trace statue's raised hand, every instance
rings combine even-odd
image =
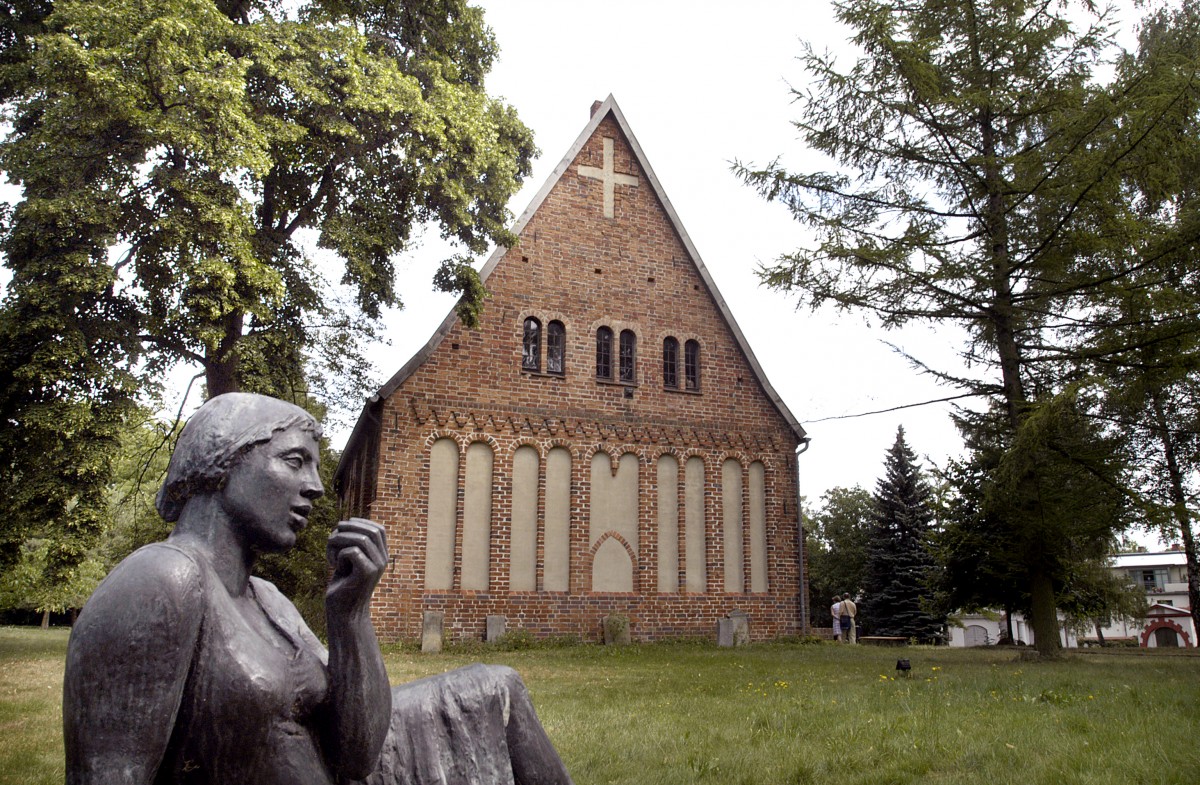
[[[333,573],[326,595],[327,613],[331,615],[338,613],[352,613],[366,610],[372,593],[387,565],[387,552],[385,532],[382,526],[369,520],[358,518],[352,518],[337,524],[327,543],[327,558]]]

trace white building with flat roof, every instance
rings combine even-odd
[[[1112,569],[1146,591],[1147,614],[1143,619],[1120,620],[1102,629],[1105,642],[1123,641],[1142,647],[1196,647],[1198,643],[1196,626],[1191,616],[1187,587],[1186,557],[1181,549],[1153,552],[1123,553],[1113,557]],[[1006,630],[1003,613],[966,614],[960,617],[961,627],[952,627],[950,631],[950,646],[966,647],[997,644]],[[1013,616],[1013,635],[1018,643],[1033,644],[1033,630],[1019,612]],[[1099,636],[1095,633],[1078,637],[1064,629],[1060,633],[1063,646],[1074,647],[1099,644]]]

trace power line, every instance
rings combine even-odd
[[[987,393],[966,393],[959,395],[902,405],[884,409],[853,414],[833,416],[816,419],[804,420],[805,424],[809,424],[835,420],[859,418],[879,414],[886,413],[933,404],[952,401],[970,397],[975,397],[987,395]]]

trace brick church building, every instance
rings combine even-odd
[[[748,614],[753,639],[799,634],[806,629],[804,558],[797,503],[797,457],[808,441],[803,428],[772,389],[612,96],[594,106],[591,120],[513,229],[520,239],[512,249],[497,248],[481,272],[491,296],[477,329],[464,329],[452,311],[427,344],[368,401],[345,448],[335,482],[344,511],[386,525],[392,560],[374,598],[373,617],[382,639],[416,638],[426,611],[442,611],[448,639],[483,638],[488,615],[504,616],[509,629],[598,640],[606,614],[626,615],[633,640],[715,635],[716,622],[737,609]]]

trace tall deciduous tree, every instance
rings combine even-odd
[[[810,516],[806,532],[806,551],[812,621],[819,626],[827,626],[831,621],[829,614],[833,595],[856,594],[863,589],[868,546],[874,521],[875,504],[870,493],[859,486],[851,488],[834,487],[821,496],[821,507]]]
[[[867,550],[864,580],[864,595],[858,604],[862,623],[875,634],[911,638],[926,642],[940,639],[944,631],[945,616],[933,610],[929,602],[938,569],[931,549],[934,514],[931,492],[923,476],[915,455],[904,438],[904,429],[900,428],[885,460],[885,475],[878,481],[874,498],[875,515]]]
[[[209,396],[241,388],[272,393],[297,382],[315,359],[326,360],[327,394],[357,395],[366,378],[358,341],[371,337],[382,308],[400,304],[394,285],[394,262],[427,223],[472,253],[509,240],[507,202],[529,171],[533,139],[512,108],[488,95],[482,84],[498,49],[480,10],[463,0],[301,0],[289,4],[269,0],[56,0],[10,3],[0,21],[0,79],[7,131],[0,148],[0,167],[22,196],[1,227],[0,246],[12,275],[0,315],[0,434],[0,477],[17,525],[2,538],[9,556],[36,529],[52,521],[59,532],[50,562],[68,564],[83,553],[94,534],[117,431],[135,399],[181,359],[202,366]],[[464,256],[445,261],[434,284],[462,294],[458,312],[469,323],[479,311],[485,292]]]
[[[1131,117],[1143,131],[1156,123],[1154,114],[1134,116],[1135,85],[1100,85],[1094,66],[1114,53],[1109,19],[1103,12],[1079,26],[1065,4],[1007,0],[922,0],[912,3],[848,0],[835,5],[862,56],[843,70],[832,56],[807,48],[801,58],[813,79],[811,91],[796,91],[802,115],[796,124],[808,145],[830,157],[840,167],[833,172],[793,173],[777,163],[758,170],[739,165],[738,172],[767,198],[781,201],[817,234],[816,245],[787,254],[762,272],[767,285],[795,294],[814,308],[828,303],[873,314],[885,328],[916,321],[959,324],[969,336],[961,352],[972,375],[939,372],[943,379],[994,402],[1005,436],[997,442],[1010,451],[1037,444],[1037,433],[1022,434],[1041,408],[1052,404],[1064,388],[1061,326],[1073,324],[1094,288],[1121,280],[1138,261],[1105,250],[1129,245],[1121,170],[1146,137],[1128,127]],[[1004,483],[1020,502],[995,508],[1025,553],[1043,554],[1026,574],[1036,644],[1041,652],[1053,655],[1060,647],[1055,607],[1056,584],[1072,547],[1043,525],[1041,462],[1035,456],[1007,456]]]

